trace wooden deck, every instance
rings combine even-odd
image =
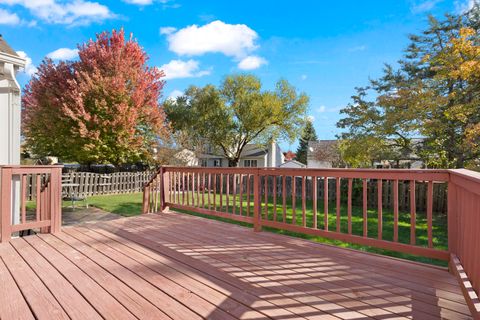
[[[467,319],[471,317],[455,278],[442,269],[361,252],[338,248],[266,232],[255,233],[250,229],[197,217],[170,212],[64,228],[61,233],[36,235],[15,239],[0,245],[0,315],[1,319],[148,319],[269,319],[398,319],[402,318],[427,319]]]

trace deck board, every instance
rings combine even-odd
[[[0,245],[0,319],[136,319],[404,319],[472,319],[455,278],[441,268],[315,243],[300,239],[266,232],[254,233],[251,229],[188,215],[171,212],[69,227],[57,234],[43,234],[14,239],[9,243]]]

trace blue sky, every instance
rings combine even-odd
[[[74,59],[77,44],[87,41],[101,31],[122,28],[132,33],[150,57],[149,65],[164,68],[168,77],[163,97],[174,95],[191,85],[219,84],[226,74],[240,72],[252,72],[261,78],[265,88],[271,88],[279,78],[285,78],[299,90],[306,92],[311,98],[309,111],[320,139],[333,139],[338,131],[335,125],[339,118],[339,109],[348,103],[355,87],[367,84],[368,79],[380,75],[384,62],[395,63],[408,43],[407,34],[420,32],[427,24],[428,13],[440,17],[446,12],[458,12],[468,7],[473,0],[444,1],[440,0],[302,1],[259,1],[244,0],[240,1],[148,0],[103,1],[98,0],[0,0],[0,32],[11,46],[29,59],[30,64],[19,77],[21,85],[25,85],[37,66],[45,56]],[[296,145],[282,142],[282,149],[295,149]]]

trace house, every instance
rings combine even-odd
[[[338,147],[339,140],[320,140],[318,141],[309,141],[307,153],[307,168],[319,168],[346,167]],[[380,159],[373,162],[372,167],[377,169],[400,168],[405,168],[418,169],[425,168],[425,165],[421,158],[413,151],[406,151],[404,152],[398,152],[403,155],[398,159]],[[412,149],[417,150],[423,145],[424,139],[420,138],[412,138],[411,143]],[[393,144],[393,139],[389,142]]]
[[[20,165],[20,136],[21,108],[20,87],[16,79],[16,73],[25,66],[26,61],[17,54],[8,44],[0,34],[0,151],[0,165]],[[11,218],[14,223],[20,222],[20,175],[12,175],[12,214]]]
[[[286,161],[279,166],[282,168],[305,168],[308,167],[304,164],[298,161],[294,160],[288,160]]]
[[[284,161],[284,156],[279,146],[276,142],[273,142],[264,147],[257,144],[247,144],[243,150],[238,165],[240,167],[279,167]],[[224,155],[210,147],[205,153],[197,157],[193,151],[185,149],[179,152],[175,157],[178,158],[187,159],[186,164],[189,166],[216,167],[228,167],[228,160]]]
[[[0,150],[3,150],[0,154],[0,164],[20,164],[20,101],[20,87],[15,76],[19,69],[25,66],[25,59],[21,58],[8,44],[0,34]]]

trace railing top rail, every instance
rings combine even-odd
[[[449,174],[448,170],[440,169],[356,169],[328,168],[324,169],[302,168],[273,168],[265,167],[261,168],[217,167],[190,167],[164,166],[164,171],[208,173],[218,173],[247,174],[274,175],[281,176],[281,175],[300,176],[320,176],[347,178],[363,178],[393,180],[424,180],[445,181],[449,181]]]
[[[450,170],[446,170],[453,175],[461,177],[474,182],[480,183],[480,172],[478,172],[466,169],[448,169]]]
[[[47,169],[58,168],[62,168],[65,166],[61,165],[0,165],[0,168],[4,168],[21,169]]]

